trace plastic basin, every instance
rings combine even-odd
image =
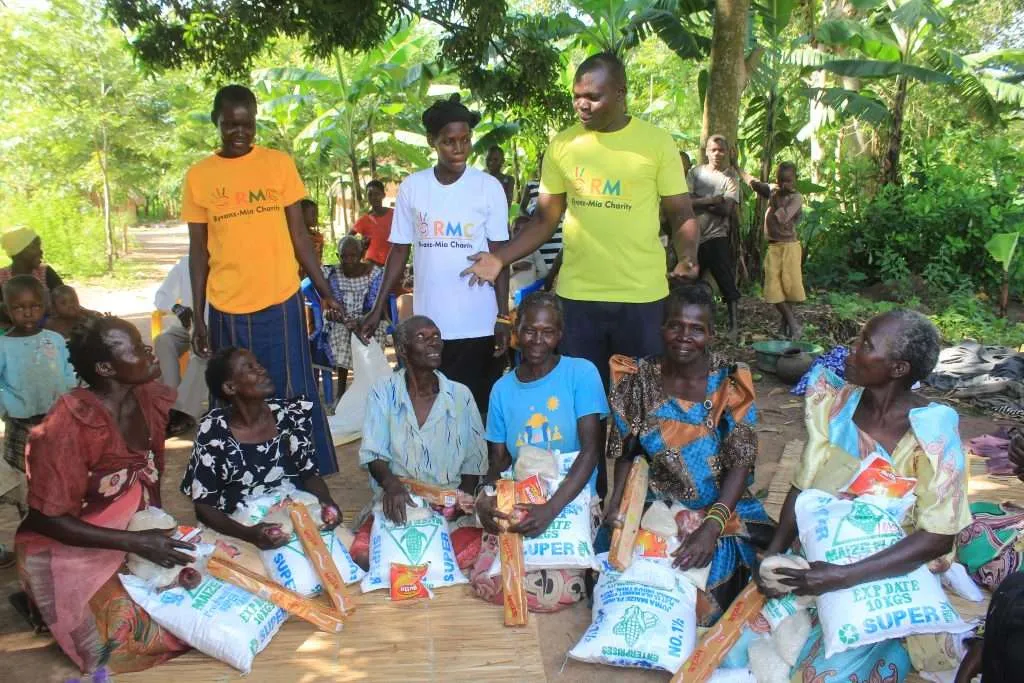
[[[758,369],[764,372],[775,373],[779,357],[789,349],[798,349],[806,352],[813,357],[820,355],[824,350],[822,346],[808,342],[780,340],[754,342],[752,346],[756,355],[755,363]]]

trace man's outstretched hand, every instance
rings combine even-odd
[[[483,285],[485,282],[494,283],[501,272],[504,266],[501,260],[493,254],[489,252],[479,252],[468,257],[468,260],[475,262],[459,274],[462,276],[470,275],[469,285]]]

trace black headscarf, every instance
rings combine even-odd
[[[473,112],[460,102],[460,94],[454,93],[446,100],[435,101],[422,115],[422,122],[428,134],[433,137],[438,135],[443,128],[450,123],[457,122],[465,122],[472,130],[479,122],[481,117],[479,113]]]

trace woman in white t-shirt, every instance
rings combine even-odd
[[[472,131],[481,116],[465,108],[456,93],[447,100],[436,101],[422,116],[428,142],[437,152],[436,166],[410,175],[399,186],[390,238],[392,248],[385,265],[384,280],[372,309],[364,318],[359,333],[367,339],[379,323],[387,303],[387,294],[397,285],[412,250],[415,278],[413,307],[415,314],[429,317],[440,327],[444,344],[440,370],[447,378],[469,387],[482,414],[486,414],[489,391],[503,369],[511,328],[508,316],[508,273],[507,268],[492,286],[470,286],[468,278],[460,275],[471,255],[479,251],[492,250],[508,239],[508,205],[504,190],[497,179],[466,164],[472,148]]]

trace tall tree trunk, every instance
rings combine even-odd
[[[351,204],[351,221],[353,225],[358,218],[358,212],[362,203],[361,184],[358,165],[358,160],[353,152],[350,156],[350,163],[352,179],[352,190],[353,200]]]
[[[374,144],[374,136],[373,115],[371,114],[368,118],[367,127],[368,125],[368,146],[370,170],[370,175],[371,179],[376,179],[377,175],[377,163]]]
[[[816,184],[820,184],[822,179],[822,172],[825,155],[824,147],[821,140],[821,131],[827,115],[827,107],[816,96],[811,99],[809,116],[810,170],[811,181]],[[811,72],[810,79],[810,85],[812,89],[823,88],[827,85],[827,74],[822,70]]]
[[[101,142],[100,147],[97,151],[98,163],[100,168],[102,181],[102,196],[106,255],[107,259],[107,272],[112,272],[115,254],[114,235],[111,211],[111,191],[107,166],[107,152],[108,144],[106,127],[104,123],[101,127]]]
[[[705,103],[701,144],[712,134],[724,135],[733,145],[737,139],[740,98],[747,79],[747,70],[744,56],[750,0],[715,0],[714,21],[711,45],[708,89]]]
[[[891,111],[891,124],[888,144],[882,167],[882,179],[883,185],[894,184],[901,184],[900,167],[900,160],[902,141],[902,129],[905,112],[905,104],[907,95],[908,81],[905,76],[898,76],[896,82],[896,93]]]

